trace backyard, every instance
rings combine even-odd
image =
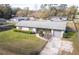
[[[47,42],[38,38],[33,34],[28,33],[30,34],[20,32],[16,32],[13,30],[6,30],[8,31],[4,31],[0,32],[0,54],[27,54],[25,55],[30,54],[38,54],[46,43]]]
[[[79,36],[79,32],[75,33],[70,39],[73,43],[74,50],[72,54],[77,55],[79,55],[79,38],[78,34]],[[79,23],[76,24],[78,31],[79,31]]]
[[[74,49],[72,55],[79,55],[79,36],[78,38],[79,33],[77,32],[69,32],[64,34],[64,38],[62,39],[73,42],[73,47]],[[67,26],[74,30],[75,30],[75,28],[73,24],[72,26],[73,22],[70,22],[70,24],[69,22]],[[79,23],[76,24],[78,30],[79,32]]]

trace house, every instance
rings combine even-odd
[[[29,20],[35,20],[37,19],[33,17],[29,17]]]
[[[0,24],[2,22],[6,22],[6,19],[2,18],[0,18]]]
[[[64,17],[57,16],[59,17],[55,16],[53,17],[49,20],[56,21],[67,21],[67,17],[64,16]]]
[[[18,22],[22,20],[29,20],[29,18],[27,17],[13,17],[15,18],[11,18],[10,21],[14,22]]]
[[[61,4],[57,7],[59,7],[59,9],[66,9],[67,8],[67,4]]]
[[[78,19],[79,19],[79,15],[75,15],[75,18]]]
[[[47,39],[51,39],[53,37],[58,37],[62,38],[62,34],[64,33],[66,27],[67,21],[62,20],[64,21],[60,20],[62,21],[56,21],[46,20],[42,20],[40,21],[21,21],[16,24],[16,28],[22,30],[27,31],[31,30],[40,36],[46,38]]]
[[[79,23],[79,15],[75,15],[75,20],[74,18],[75,23]]]

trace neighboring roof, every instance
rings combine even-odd
[[[21,21],[16,24],[16,26],[21,26],[34,28],[40,28],[53,29],[61,30],[65,30],[67,21],[58,21],[60,22],[55,21],[45,20],[41,21]]]
[[[62,20],[66,21],[67,19],[67,17],[56,17],[58,16],[54,17],[56,16],[53,17],[49,20],[56,21],[64,21]]]
[[[3,21],[1,22],[6,22],[6,19],[2,18],[0,18],[0,22]]]
[[[28,19],[28,17],[14,17],[10,19],[17,19],[15,20],[22,19]]]
[[[79,15],[74,15],[76,16],[74,17],[79,19]]]

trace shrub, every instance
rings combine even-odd
[[[65,38],[70,38],[76,33],[74,32],[65,32],[63,36]]]
[[[41,52],[39,51],[33,51],[29,54],[32,55],[37,55]]]
[[[34,32],[33,32],[29,30],[30,31],[25,31],[17,29],[14,29],[15,32],[19,32],[23,33],[34,34]]]

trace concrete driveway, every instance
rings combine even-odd
[[[54,37],[54,38],[51,39],[53,40],[48,41],[47,45],[45,47],[40,53],[40,55],[61,55],[63,50],[64,51],[67,53],[68,51],[68,53],[72,53],[73,51],[73,44],[72,46],[73,43],[69,41],[65,41],[60,39],[62,38],[58,38]]]
[[[57,55],[59,51],[59,49],[61,45],[61,39],[59,38],[54,38],[56,37],[53,38],[49,41],[48,42],[44,49],[42,50],[40,54],[43,55]]]

